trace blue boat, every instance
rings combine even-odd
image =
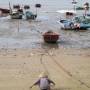
[[[61,19],[60,22],[62,26],[61,27],[62,29],[69,30],[69,29],[72,30],[78,29],[79,31],[79,29],[84,30],[88,29],[89,27],[90,29],[90,18],[89,18],[86,16],[78,16],[74,17],[71,21],[71,19],[69,20],[65,19]]]
[[[30,10],[30,6],[29,5],[25,5],[24,7],[25,11],[25,14],[24,14],[27,20],[35,20],[37,17],[37,8],[40,8],[41,6],[41,4],[37,4],[35,5],[36,9],[36,14],[32,13]]]
[[[27,20],[31,20],[29,19],[34,20],[35,20],[37,16],[38,15],[34,14],[30,11],[26,11],[25,14]]]

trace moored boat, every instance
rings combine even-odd
[[[29,20],[35,20],[37,17],[37,11],[35,15],[30,9],[30,6],[29,5],[25,5],[24,8],[25,13],[24,14],[26,19]]]
[[[85,30],[90,28],[90,18],[89,18],[86,16],[78,16],[74,17],[71,21],[71,18],[70,20],[64,19],[60,20],[61,26],[62,24],[61,28],[67,30]]]
[[[23,15],[23,9],[20,8],[20,5],[13,5],[13,10],[12,8],[10,13],[11,19],[22,19]]]
[[[26,20],[35,20],[37,16],[38,15],[34,14],[30,11],[26,11],[25,14]]]
[[[14,19],[22,19],[23,15],[23,11],[21,9],[19,10],[13,10],[12,13],[10,13],[11,18]]]
[[[44,33],[43,36],[44,41],[48,43],[56,43],[59,38],[59,34],[56,33],[52,31],[48,31]]]
[[[4,8],[0,8],[0,17],[5,17],[9,15],[10,11],[9,9]]]
[[[84,7],[76,7],[76,10],[84,10]]]
[[[22,14],[16,13],[18,12],[13,12],[11,15],[10,13],[11,19],[22,19]]]
[[[9,9],[1,8],[0,7],[0,11],[3,13],[9,14],[10,12],[10,10]]]

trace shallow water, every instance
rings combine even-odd
[[[65,48],[90,48],[90,30],[78,31],[73,31],[67,30],[69,31],[61,30],[60,27],[60,23],[59,25],[58,20],[60,19],[61,15],[55,12],[56,11],[59,9],[67,7],[66,6],[65,7],[59,6],[61,5],[60,0],[52,1],[53,0],[47,1],[48,0],[43,1],[41,0],[42,5],[43,5],[41,9],[39,9],[38,14],[38,16],[36,20],[34,21],[18,20],[11,20],[10,17],[6,17],[0,18],[0,48],[51,48],[49,47],[56,48],[62,47]],[[60,35],[60,37],[57,43],[52,45],[44,43],[42,35],[45,31],[49,31],[47,30],[52,30],[59,33]],[[70,4],[69,8],[73,7],[72,6],[70,3],[63,3],[66,1],[64,0],[62,3],[65,5],[65,4],[69,4],[67,6],[69,5]],[[32,8],[36,2],[35,0],[32,4]],[[34,11],[36,10],[34,9],[30,8]],[[36,1],[39,2],[39,1],[40,0]],[[46,5],[45,3],[46,1]],[[60,2],[60,5],[59,4]]]

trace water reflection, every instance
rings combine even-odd
[[[49,50],[54,49],[58,49],[59,47],[58,43],[52,43],[54,44],[50,43],[46,43],[45,42],[41,43],[41,48]]]

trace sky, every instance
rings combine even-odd
[[[0,4],[8,4],[9,1],[13,3],[25,3],[32,2],[30,3],[37,2],[43,2],[48,1],[53,2],[53,1],[57,2],[57,1],[61,3],[67,3],[73,1],[71,0],[0,0]],[[75,0],[81,3],[82,1],[82,3],[85,2],[90,2],[90,0]]]
[[[47,5],[50,6],[48,5],[57,6],[63,7],[64,5],[64,7],[66,6],[70,6],[72,1],[72,0],[0,0],[0,6],[7,5],[9,4],[9,1],[10,1],[11,4],[29,4],[30,3],[31,4],[40,3],[44,5]],[[90,2],[90,0],[76,0],[78,1],[78,5],[82,5],[86,2]]]

